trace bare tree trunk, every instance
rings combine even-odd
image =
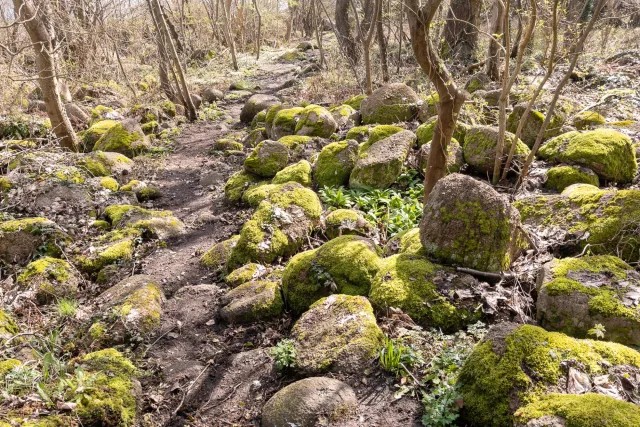
[[[445,176],[447,147],[451,140],[457,121],[458,115],[467,96],[466,92],[459,89],[453,80],[451,75],[436,51],[429,36],[429,32],[432,20],[443,0],[429,0],[420,9],[418,0],[407,0],[407,12],[413,50],[417,60],[422,69],[433,83],[439,96],[438,117],[434,131],[425,179],[424,192],[424,203],[426,203],[431,192],[437,181]]]
[[[257,15],[257,35],[255,43],[256,43],[256,59],[259,59],[260,55],[261,43],[261,34],[262,20],[262,16],[256,0],[253,0],[253,4]]]
[[[359,17],[356,7],[355,1],[351,0],[351,4],[356,21],[356,26],[358,30],[360,42],[361,41],[365,65],[365,90],[367,95],[369,95],[373,92],[372,85],[372,80],[370,58],[370,47],[373,36],[376,29],[375,21],[378,19],[381,7],[381,0],[375,0],[373,15],[368,19],[367,15],[364,16],[365,21],[361,23]],[[366,24],[368,26],[366,29],[362,27]]]
[[[34,49],[39,85],[42,92],[46,110],[52,126],[53,131],[58,139],[61,146],[74,151],[78,151],[78,140],[60,97],[57,70],[55,62],[53,41],[55,36],[52,32],[53,28],[47,28],[49,20],[48,14],[48,2],[35,7],[27,0],[13,0],[15,16],[24,24]]]
[[[402,53],[402,44],[404,32],[403,27],[404,19],[403,21],[404,13],[404,0],[399,0],[399,11],[398,34],[398,51],[397,66],[396,73],[399,74],[401,65]]]
[[[385,82],[389,82],[389,76],[387,56],[387,48],[386,41],[384,35],[384,29],[382,19],[382,11],[380,11],[377,21],[377,27],[376,31],[380,57],[383,80]]]
[[[354,64],[359,62],[360,53],[356,43],[355,39],[351,33],[351,26],[349,22],[349,14],[350,0],[336,0],[335,21],[336,32],[338,33],[338,41],[343,47],[343,49]]]
[[[444,40],[443,51],[446,52],[446,56],[467,63],[476,61],[476,51],[478,36],[477,28],[479,21],[480,12],[482,5],[482,0],[452,0],[448,13],[444,31]]]
[[[224,28],[224,32],[231,55],[233,68],[237,71],[239,70],[236,54],[235,43],[231,30],[231,25],[230,21],[231,17],[231,0],[219,0],[223,2],[222,13],[223,11]]]
[[[502,43],[499,41],[503,34],[503,28],[505,9],[504,4],[502,0],[495,0],[494,7],[494,13],[493,13],[495,20],[493,23],[491,32],[493,36],[490,41],[487,58],[486,73],[492,80],[496,81],[500,78],[499,66],[503,48]]]
[[[320,66],[323,67],[326,65],[326,60],[323,45],[322,32],[323,34],[323,23],[320,17],[320,11],[318,7],[317,2],[322,0],[311,0],[311,4],[313,16],[313,23],[315,31],[316,40],[320,54]]]

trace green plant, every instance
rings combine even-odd
[[[270,350],[270,354],[274,357],[274,361],[276,366],[279,370],[284,370],[289,369],[295,366],[296,358],[296,351],[294,345],[294,341],[291,339],[283,339],[277,343],[275,347]]]
[[[604,325],[598,323],[598,324],[593,325],[595,326],[587,331],[588,335],[592,336],[596,339],[603,339],[605,336],[606,330],[604,326]]]
[[[403,371],[402,364],[402,358],[405,348],[403,345],[395,343],[393,339],[385,337],[385,344],[380,353],[380,358],[379,358],[381,367],[385,370],[393,373],[397,376]]]
[[[56,312],[58,316],[62,319],[66,319],[74,317],[77,311],[78,305],[77,301],[70,299],[64,298],[60,298],[56,303]]]

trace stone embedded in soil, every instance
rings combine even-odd
[[[152,238],[163,239],[176,236],[184,233],[186,227],[180,220],[175,217],[171,211],[162,211],[148,210],[138,206],[130,205],[111,205],[104,210],[105,217],[111,222],[112,226],[119,228],[126,228],[130,227],[142,230],[145,234]]]
[[[240,237],[238,234],[228,239],[217,243],[211,248],[204,253],[200,259],[200,263],[209,269],[213,270],[215,272],[221,272],[225,270],[230,256],[233,249],[236,245]]]
[[[487,184],[465,175],[452,174],[439,180],[434,188],[424,209],[424,215],[420,224],[420,239],[428,255],[433,257],[446,264],[451,264],[489,272],[496,272],[506,270],[528,244],[522,231],[519,212],[506,199]]]
[[[225,281],[230,287],[234,288],[244,283],[254,280],[258,280],[268,274],[271,270],[260,264],[254,263],[249,263],[232,271],[225,277]]]
[[[265,280],[260,280],[256,281],[251,281],[240,285],[230,291],[222,297],[221,302],[226,305],[220,309],[220,316],[228,323],[249,323],[264,320],[268,320],[278,317],[283,311],[283,303],[279,283],[275,281]]]
[[[347,419],[354,414],[358,404],[356,394],[350,386],[338,380],[324,377],[311,377],[293,383],[280,390],[267,401],[262,412],[262,427],[281,427],[285,426],[312,427],[323,425],[329,425]]]
[[[334,187],[348,184],[350,175],[356,163],[358,150],[358,143],[353,140],[332,142],[323,148],[314,164],[313,176],[315,184],[318,188],[330,187]]]
[[[605,326],[604,339],[634,346],[640,345],[640,274],[623,261],[614,256],[587,256],[579,258],[556,259],[544,265],[539,272],[538,280],[537,319],[541,326],[549,330],[560,331],[581,338],[587,337],[591,329],[597,324]]]
[[[68,238],[58,227],[54,222],[45,218],[37,217],[5,221],[0,223],[0,259],[8,263],[24,264],[38,250],[43,250],[47,255],[54,256],[60,255],[62,249],[68,242]]]
[[[338,209],[330,212],[324,219],[324,234],[330,239],[343,235],[357,235],[368,236],[373,234],[375,230],[375,226],[364,218],[361,212],[350,209]]]
[[[149,149],[149,141],[147,136],[145,135],[137,121],[131,120],[127,120],[110,127],[96,142],[92,151],[117,152],[125,155],[129,157],[133,157],[146,151]]]
[[[50,257],[42,257],[28,264],[25,269],[17,278],[16,282],[22,290],[29,291],[33,293],[38,303],[44,304],[62,298],[71,298],[75,297],[81,279],[76,271],[67,261]]]
[[[582,411],[589,412],[590,399],[577,399],[577,394],[563,394],[559,396],[552,393],[578,392],[578,384],[572,384],[576,379],[590,386],[592,392],[622,400],[629,399],[623,387],[623,378],[635,378],[640,372],[640,353],[620,344],[600,341],[575,339],[558,332],[548,332],[538,326],[501,323],[491,327],[483,341],[476,346],[464,364],[458,380],[464,404],[461,413],[461,422],[475,425],[513,426],[519,415],[536,413],[526,403],[546,401],[541,407],[547,406],[551,400],[573,399],[576,409],[581,409],[577,405],[582,401],[587,408],[582,407]],[[601,423],[615,415],[604,412],[585,425],[608,425]],[[560,415],[551,408],[547,407],[547,414]],[[622,426],[626,424],[610,424]]]
[[[253,119],[255,115],[261,111],[269,108],[280,103],[279,99],[275,96],[263,94],[255,94],[250,97],[246,102],[242,109],[240,116],[240,121],[244,123],[250,123]]]
[[[383,345],[384,335],[378,326],[370,303],[365,297],[337,294],[316,301],[298,320],[292,330],[292,335],[296,352],[296,370],[307,375],[317,374],[323,372],[338,372],[361,373],[369,367]]]
[[[262,177],[271,178],[275,176],[278,172],[286,167],[289,160],[289,151],[288,147],[281,143],[269,140],[266,140],[259,143],[254,149],[250,156],[245,160],[244,165],[245,171]]]
[[[415,117],[420,99],[416,93],[407,85],[400,83],[391,83],[377,89],[368,97],[361,101],[360,108],[362,115],[362,122],[365,124],[390,124],[409,121]]]

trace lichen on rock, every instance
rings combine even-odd
[[[361,102],[360,108],[362,116],[362,122],[365,124],[390,124],[409,121],[414,118],[417,112],[417,106],[420,100],[417,94],[407,85],[400,83],[391,83],[377,89],[368,97]]]
[[[499,132],[497,127],[483,126],[475,126],[466,131],[463,148],[464,159],[472,168],[481,173],[493,173]],[[521,140],[517,140],[514,158],[515,163],[523,163],[531,151]],[[504,163],[508,155],[515,137],[512,133],[506,131],[504,140],[502,156]]]
[[[311,136],[326,138],[330,137],[337,129],[337,124],[330,112],[321,106],[311,104],[305,107],[301,113],[295,127],[295,131],[296,135]]]
[[[283,310],[283,302],[280,290],[280,286],[277,281],[273,281],[268,280],[257,280],[244,283],[227,292],[221,299],[221,303],[225,305],[220,310],[221,317],[229,323],[249,323],[264,320],[269,320],[274,318],[281,314]]]
[[[269,178],[275,176],[277,172],[285,168],[289,160],[289,150],[287,146],[278,142],[269,140],[265,140],[258,144],[244,162],[244,168],[247,173]]]
[[[301,160],[300,162],[288,166],[276,173],[272,181],[273,184],[283,184],[289,182],[296,182],[304,186],[309,187],[312,183],[312,179],[311,175],[312,171],[311,164],[305,160]]]
[[[365,219],[361,212],[349,209],[338,209],[329,213],[324,220],[324,229],[325,235],[331,239],[343,235],[356,235],[367,236],[373,233],[375,229],[375,226]]]

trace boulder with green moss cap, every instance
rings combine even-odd
[[[420,229],[417,227],[400,232],[388,240],[384,248],[384,254],[388,256],[399,253],[404,253],[408,254],[426,256],[426,252],[420,240]]]
[[[374,225],[365,219],[361,212],[350,209],[338,209],[329,213],[324,219],[324,234],[330,239],[332,239],[342,235],[352,235],[350,234],[365,236],[371,235],[375,229]]]
[[[614,256],[587,256],[580,258],[555,259],[541,267],[538,277],[537,321],[548,330],[560,331],[579,338],[587,337],[589,331],[597,324],[605,326],[604,339],[634,346],[640,345],[640,309],[636,303],[640,294],[640,274],[622,260]]]
[[[572,122],[574,127],[579,130],[583,130],[591,128],[596,126],[606,124],[606,119],[602,115],[597,112],[591,111],[581,111],[574,116]]]
[[[84,152],[88,152],[93,150],[96,143],[105,133],[113,127],[119,123],[114,120],[102,120],[92,125],[86,130],[78,133],[80,151]]]
[[[416,139],[415,135],[409,131],[403,131],[391,135],[368,146],[364,151],[360,151],[356,164],[349,178],[349,184],[351,188],[357,188],[370,189],[372,188],[383,189],[387,188],[395,182],[402,171],[402,167],[407,156]]]
[[[311,136],[315,136],[325,138],[329,137],[337,130],[338,126],[331,113],[323,107],[314,104],[306,106],[299,115],[299,119],[296,124],[295,131],[296,135]]]
[[[306,242],[311,231],[318,225],[322,211],[322,206],[316,193],[297,183],[291,182],[286,184],[279,185],[275,191],[270,191],[259,204],[257,209],[250,219],[242,227],[238,244],[233,248],[228,267],[234,269],[248,262],[272,263],[280,257],[292,255]]]
[[[164,239],[182,234],[185,230],[185,225],[169,211],[160,211],[150,210],[134,205],[111,205],[104,210],[105,217],[111,222],[112,226],[120,229],[129,227],[141,230],[150,238]]]
[[[240,285],[254,280],[258,280],[266,276],[270,271],[272,270],[262,265],[257,263],[249,263],[230,272],[225,278],[225,282],[231,287],[234,288]]]
[[[420,100],[417,94],[407,85],[400,83],[391,83],[375,90],[370,96],[363,100],[360,106],[363,124],[389,124],[413,120],[417,112],[417,106]]]
[[[25,269],[17,278],[17,284],[23,290],[27,290],[33,292],[38,303],[44,304],[60,298],[71,298],[75,296],[81,279],[74,268],[69,263],[64,260],[50,257],[42,257],[28,264]]]
[[[463,150],[462,148],[456,139],[452,138],[447,147],[446,168],[447,173],[452,173],[459,172],[464,165]],[[431,141],[421,146],[417,156],[418,166],[422,171],[426,171],[428,167],[428,162],[431,149]]]
[[[5,340],[9,339],[18,333],[19,333],[19,329],[15,321],[11,315],[4,310],[0,309],[0,343],[4,343]]]
[[[140,154],[148,150],[149,146],[148,137],[145,135],[140,126],[135,120],[128,120],[110,127],[96,142],[92,151],[107,151],[120,153],[130,157]]]
[[[365,297],[352,295],[334,294],[316,301],[299,319],[295,324],[292,330],[292,335],[296,352],[296,362],[295,369],[299,372],[310,375],[326,372],[339,372],[356,373],[361,372],[370,366],[371,362],[378,354],[383,345],[384,335],[378,326],[371,305]]]
[[[271,129],[273,125],[273,122],[277,113],[281,110],[285,108],[285,106],[281,104],[276,104],[266,110],[265,119],[265,131],[268,137],[271,133]]]
[[[491,186],[468,176],[457,174],[451,174],[437,182],[424,208],[424,215],[420,223],[420,237],[427,254],[447,264],[451,264],[488,272],[497,272],[506,270],[528,245],[522,230],[520,214],[505,197],[496,192]]]
[[[264,127],[258,127],[258,128],[251,130],[247,136],[243,139],[242,143],[243,147],[252,148],[256,146],[261,142],[267,139],[267,135]]]
[[[479,287],[478,280],[467,274],[457,273],[454,269],[441,266],[433,263],[421,256],[409,254],[397,254],[382,260],[381,266],[371,285],[369,296],[370,301],[377,310],[385,311],[392,307],[400,309],[420,325],[431,327],[448,332],[454,332],[480,320],[483,312],[477,308],[481,303],[479,293],[473,291]],[[464,298],[453,297],[457,295],[464,295]]]
[[[312,171],[311,165],[307,160],[302,160],[295,164],[287,166],[276,174],[272,181],[273,184],[283,184],[289,182],[296,182],[304,186],[309,187],[312,183],[312,179],[311,175]]]
[[[288,263],[284,271],[282,280],[283,292],[287,306],[295,313],[302,313],[313,303],[322,297],[335,293],[351,295],[369,295],[371,284],[381,265],[380,250],[373,241],[363,237],[350,235],[344,235],[328,241],[318,248],[297,254]]]
[[[92,242],[90,246],[81,253],[76,256],[74,263],[79,265],[80,269],[88,273],[96,273],[105,267],[110,265],[121,264],[132,261],[135,249],[142,237],[142,230],[131,228],[125,228],[123,229],[110,231],[102,235]]]
[[[369,136],[371,128],[370,126],[358,126],[350,129],[346,134],[345,139],[348,140],[354,140],[358,142],[358,143],[362,143],[366,141]]]
[[[81,358],[74,361],[74,366],[83,369],[92,380],[91,387],[87,387],[83,392],[83,398],[78,401],[75,413],[84,426],[119,426],[126,427],[136,425],[137,406],[135,397],[141,394],[140,386],[135,377],[136,368],[128,359],[115,349],[110,348],[88,354]]]
[[[368,137],[365,142],[360,145],[359,149],[359,153],[362,153],[368,150],[371,145],[390,136],[403,131],[404,129],[398,126],[390,125],[379,125],[369,129]]]
[[[54,222],[45,218],[37,217],[25,218],[6,221],[0,223],[0,259],[8,263],[15,263],[22,264],[38,251],[43,250],[47,255],[54,256],[59,256],[62,250],[69,242],[68,238],[58,227]]]
[[[466,133],[463,148],[464,160],[475,170],[481,173],[491,173],[493,172],[499,133],[497,127],[483,126],[473,126]],[[514,161],[518,163],[523,163],[531,150],[519,139],[515,148]],[[503,147],[503,164],[506,160],[515,136],[509,132],[506,132]]]
[[[245,146],[241,143],[229,138],[223,138],[217,140],[213,145],[212,149],[218,151],[237,150],[242,151]]]
[[[250,97],[246,102],[242,109],[240,116],[240,121],[244,123],[251,123],[256,114],[273,106],[281,103],[278,98],[274,96],[265,94],[255,94]]]
[[[533,109],[529,112],[526,125],[521,132],[520,138],[528,147],[532,148],[537,138],[537,136],[545,120],[545,115],[539,111]],[[565,122],[564,117],[560,112],[554,114],[543,136],[543,141],[557,136],[562,132],[562,128]],[[515,106],[513,110],[509,115],[507,121],[507,130],[515,135],[521,119],[527,108],[527,104],[520,104]]]
[[[94,151],[83,156],[77,161],[77,166],[85,170],[92,176],[112,176],[123,182],[131,173],[133,168],[133,161],[124,155],[119,153],[111,152]]]
[[[360,122],[359,113],[355,109],[348,105],[344,104],[343,105],[335,106],[330,108],[329,111],[332,114],[333,118],[337,125],[338,129],[350,128],[354,126]]]
[[[262,128],[264,128],[266,121],[266,116],[268,108],[260,111],[255,115],[251,121],[250,127],[253,129]]]
[[[621,400],[629,400],[622,386],[622,379],[636,373],[640,367],[640,353],[628,347],[615,343],[571,338],[561,333],[546,331],[540,327],[502,322],[492,327],[482,342],[477,345],[465,362],[458,378],[464,403],[461,413],[461,421],[472,425],[513,426],[518,419],[523,421],[531,415],[562,415],[552,411],[549,398],[559,404],[570,402],[589,406],[592,399],[579,400],[589,395],[577,396],[589,391],[603,395],[613,396]],[[606,420],[617,415],[603,414],[591,407],[575,406],[572,410],[584,414],[595,413],[595,418],[585,418],[575,426],[596,426],[607,425]]]
[[[318,188],[339,186],[347,184],[352,171],[356,163],[358,150],[358,143],[353,140],[332,142],[323,148],[314,164],[313,176],[315,184]]]
[[[266,129],[269,137],[275,140],[287,135],[292,135],[296,133],[295,130],[300,117],[304,110],[304,107],[292,107],[294,108],[279,109],[275,114],[272,121],[269,123],[269,113],[271,109],[268,112],[267,116]],[[274,108],[278,108],[276,105]]]
[[[629,137],[617,131],[610,129],[595,129],[597,130],[583,132],[573,131],[559,136],[549,141],[540,148],[538,156],[556,163],[565,163],[587,167],[592,170],[603,180],[623,183],[632,181],[638,170],[638,168],[634,150]]]
[[[638,220],[640,216],[640,190],[632,190],[601,189],[587,184],[575,184],[568,187],[559,195],[532,195],[516,201],[514,205],[520,212],[524,224],[535,230],[538,236],[552,236],[546,244],[566,255],[578,255],[587,244],[592,254],[615,254],[627,262],[635,262],[639,260],[640,238],[637,232]]]
[[[475,74],[469,78],[465,85],[465,90],[471,93],[479,90],[483,90],[487,88],[491,84],[492,80],[485,72],[480,72]]]
[[[276,175],[276,173],[286,167],[289,160],[289,150],[287,146],[279,142],[268,140],[261,142],[256,146],[251,154],[244,162],[244,168],[246,172],[256,175],[270,178]]]
[[[368,96],[364,94],[360,94],[352,97],[342,102],[343,105],[347,105],[351,107],[355,110],[360,110],[362,101],[364,101],[367,97]]]
[[[221,298],[221,303],[225,306],[220,309],[220,316],[228,323],[249,323],[264,320],[269,320],[278,317],[283,311],[283,302],[280,290],[280,286],[277,281],[265,280],[255,280],[240,285],[230,291]]]
[[[544,187],[561,192],[566,188],[574,184],[589,184],[595,186],[599,186],[599,180],[597,175],[590,169],[579,166],[562,165],[553,167],[547,171],[547,180]]]
[[[235,247],[240,237],[239,235],[235,235],[228,239],[217,243],[203,254],[200,259],[200,263],[207,268],[215,271],[216,272],[221,272],[226,270],[228,260],[234,247]]]
[[[245,190],[250,186],[256,184],[262,180],[263,178],[243,170],[235,173],[226,181],[224,188],[224,192],[227,199],[232,202],[240,201]]]
[[[268,400],[262,411],[262,427],[269,427],[295,426],[304,427],[312,427],[326,424],[326,420],[331,420],[332,424],[346,420],[355,413],[358,406],[358,401],[355,393],[350,386],[336,379],[323,377],[313,377],[297,381],[281,389]]]

